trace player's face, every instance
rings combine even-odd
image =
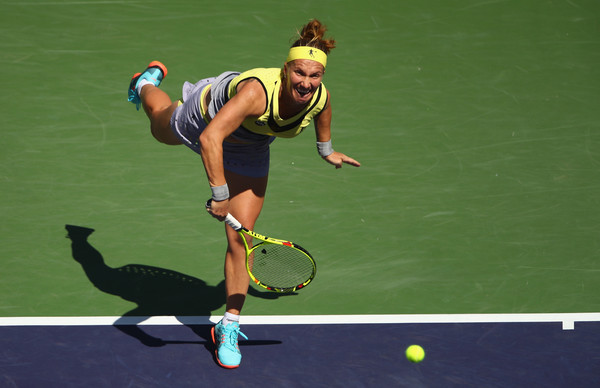
[[[323,65],[316,61],[304,59],[298,59],[285,64],[284,70],[286,75],[285,86],[286,90],[297,104],[303,105],[309,103],[321,83],[324,72]]]

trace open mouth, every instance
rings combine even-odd
[[[295,90],[300,96],[304,98],[305,97],[311,94],[312,90],[313,89],[306,89],[297,87]]]

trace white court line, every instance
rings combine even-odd
[[[370,315],[282,315],[260,316],[242,316],[241,323],[245,325],[268,325],[305,324],[400,324],[411,323],[421,324],[436,323],[441,324],[468,323],[537,323],[548,322],[562,323],[563,330],[574,330],[576,322],[600,322],[600,313],[526,313],[522,314],[392,314]],[[138,324],[143,325],[204,325],[218,322],[221,316],[200,316],[176,317],[172,316],[136,317],[96,316],[98,317],[0,317],[0,326],[106,326],[115,324],[130,325]]]

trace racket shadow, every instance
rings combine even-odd
[[[118,296],[125,300],[135,303],[136,307],[122,315],[114,324],[117,329],[126,334],[137,339],[146,346],[157,347],[168,345],[196,344],[203,345],[212,353],[213,347],[210,330],[214,324],[209,320],[212,312],[222,308],[226,301],[224,280],[215,286],[208,285],[204,280],[168,269],[140,264],[129,264],[116,268],[109,267],[105,262],[102,254],[88,242],[88,238],[95,230],[73,225],[66,225],[67,236],[72,242],[71,246],[73,259],[79,263],[91,283],[100,290],[108,294]],[[153,316],[174,316],[204,341],[181,341],[165,340],[152,336],[140,328],[139,324]],[[262,292],[250,287],[248,295],[265,299],[275,299],[288,295],[269,292]],[[282,342],[265,340],[266,341],[240,341],[240,346],[276,345]],[[206,321],[198,323],[198,317],[203,317]],[[194,324],[190,323],[189,317],[195,317]]]

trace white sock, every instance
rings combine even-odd
[[[222,320],[222,324],[225,325],[226,325],[233,322],[239,322],[240,316],[235,314],[230,314],[232,313],[225,312],[224,316]]]
[[[141,91],[144,86],[150,84],[150,85],[154,85],[153,83],[146,79],[141,79],[143,80],[140,80],[137,86],[136,91],[138,94],[139,96],[141,93]]]

